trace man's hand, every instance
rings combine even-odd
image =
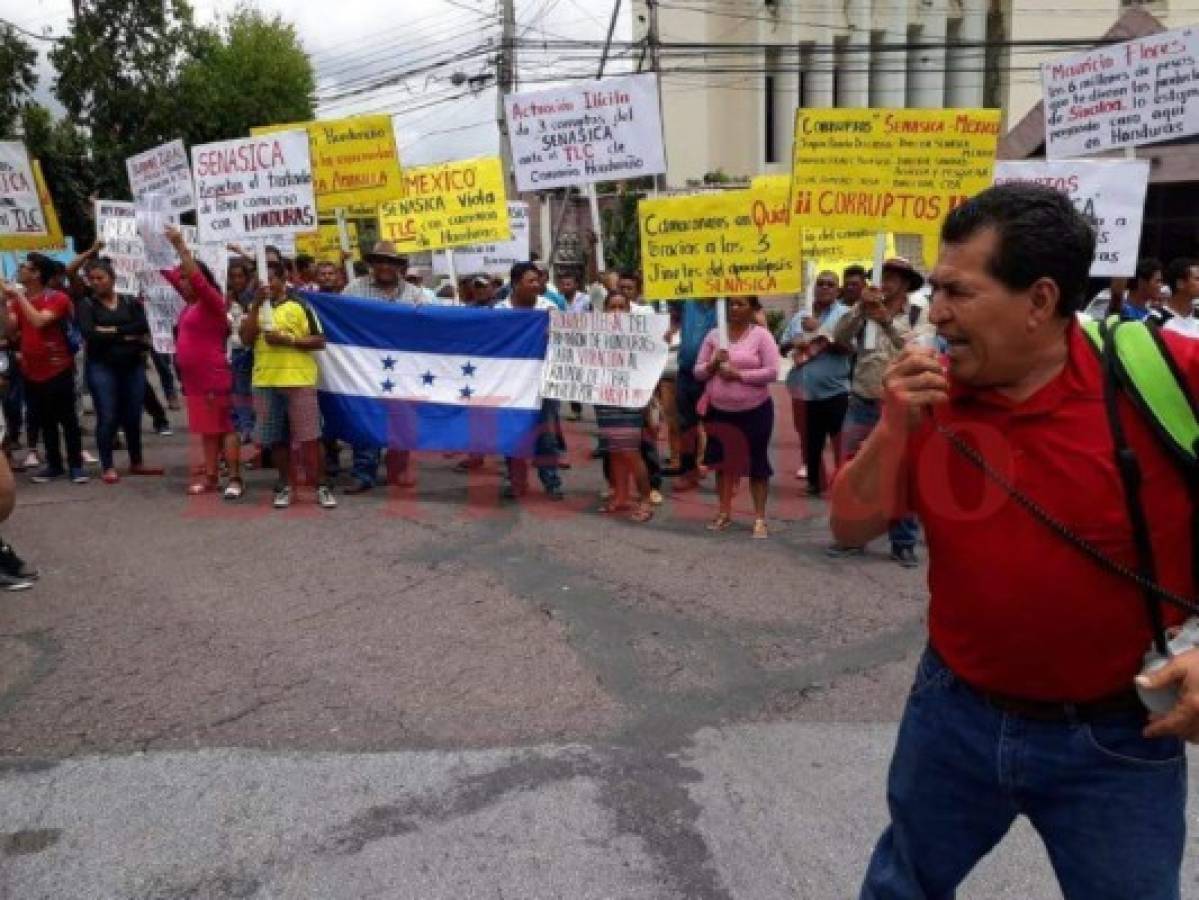
[[[934,351],[917,347],[909,347],[888,367],[883,378],[883,417],[886,424],[900,427],[904,432],[918,426],[922,418],[932,407],[948,401],[948,380]]]
[[[881,292],[877,288],[869,287],[864,290],[861,302],[863,314],[869,319],[883,325],[887,324],[890,320]]]
[[[1166,665],[1152,673],[1137,677],[1138,685],[1149,690],[1177,686],[1178,700],[1172,711],[1164,715],[1155,715],[1144,731],[1145,738],[1178,737],[1192,743],[1199,743],[1199,651],[1191,650],[1174,657]]]
[[[164,231],[165,238],[171,243],[173,247],[178,248],[183,244],[183,236],[179,229],[172,225],[167,225]]]
[[[273,346],[294,346],[296,340],[291,335],[277,331],[265,331],[261,333],[266,344]]]

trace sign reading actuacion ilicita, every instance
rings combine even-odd
[[[508,129],[518,188],[526,192],[660,174],[666,171],[656,77],[652,73],[599,80],[586,86],[570,86],[508,96],[505,101]]]

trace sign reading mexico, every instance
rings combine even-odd
[[[3,238],[13,236],[48,235],[47,226],[32,166],[25,147],[21,142],[0,141],[0,249],[4,249]]]
[[[518,189],[526,192],[660,174],[666,171],[656,77],[652,73],[599,80],[582,87],[569,86],[507,96],[505,102],[508,130]]]
[[[251,135],[261,136],[282,131],[305,129],[309,137],[314,188],[319,210],[326,213],[356,205],[377,206],[402,195],[401,173],[391,118],[387,115],[373,115],[326,121],[322,120],[296,124],[251,128]]]
[[[1079,211],[1091,221],[1095,228],[1097,239],[1096,253],[1089,273],[1096,277],[1133,276],[1136,268],[1150,165],[1148,160],[1097,161],[1062,160],[1056,161],[998,162],[995,168],[995,184],[1023,181],[1047,185],[1065,193]]]
[[[404,197],[381,204],[379,211],[380,236],[394,243],[401,253],[469,245],[509,239],[510,233],[502,164],[498,158],[489,157],[407,169],[403,172]]]
[[[511,238],[506,241],[461,247],[454,250],[453,259],[454,267],[460,275],[485,274],[507,276],[515,262],[526,261],[530,258],[529,223],[528,205],[524,203],[508,202],[508,210]],[[450,274],[449,262],[444,255],[433,255],[433,269],[436,274]]]
[[[1107,150],[1165,141],[1199,133],[1199,29],[1185,28],[1095,49],[1041,65],[1046,127],[1046,155],[1050,158],[1090,155]]]
[[[266,239],[270,236],[314,231],[319,224],[313,191],[308,138],[305,131],[290,131],[260,137],[234,140],[193,147],[193,166],[197,200],[197,221],[201,241],[225,242],[231,240]]]
[[[799,109],[796,120],[792,184],[795,211],[811,225],[923,234],[934,232],[951,210],[990,185],[1000,126],[1000,110],[972,109]]]
[[[800,291],[800,221],[791,215],[786,187],[642,199],[638,206],[646,300],[663,300],[789,293]]]
[[[126,163],[131,192],[136,203],[149,194],[158,194],[167,197],[168,211],[176,215],[195,209],[195,202],[191,171],[187,153],[182,141],[178,139],[128,158]]]
[[[574,313],[551,311],[549,345],[542,378],[541,397],[546,398],[638,409],[646,407],[653,397],[666,365],[669,347],[664,337],[670,326],[670,316],[663,314]]]

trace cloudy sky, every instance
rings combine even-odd
[[[404,162],[418,164],[496,152],[495,91],[477,78],[493,71],[499,32],[496,0],[404,0],[386,5],[373,0],[258,0],[255,6],[293,21],[317,71],[320,114],[329,118],[363,112],[386,112],[395,115]],[[516,0],[517,33],[525,42],[566,38],[603,41],[614,0]],[[528,88],[544,87],[554,77],[595,71],[597,51],[540,51],[532,46],[522,47],[519,76]],[[71,0],[0,0],[0,18],[36,34],[62,35],[69,26]],[[208,22],[233,10],[238,0],[193,0],[199,21]],[[53,73],[43,58],[39,97],[48,98]],[[630,40],[631,22],[626,3],[615,40]]]

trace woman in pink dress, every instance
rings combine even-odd
[[[207,268],[196,262],[177,228],[168,227],[166,235],[180,257],[180,267],[162,273],[186,302],[177,322],[176,359],[186,399],[189,432],[202,437],[204,470],[203,479],[192,484],[188,490],[191,495],[219,490],[218,459],[223,450],[230,477],[224,493],[225,499],[236,500],[243,494],[238,443],[232,420],[232,374],[226,353],[229,330],[226,301]]]

